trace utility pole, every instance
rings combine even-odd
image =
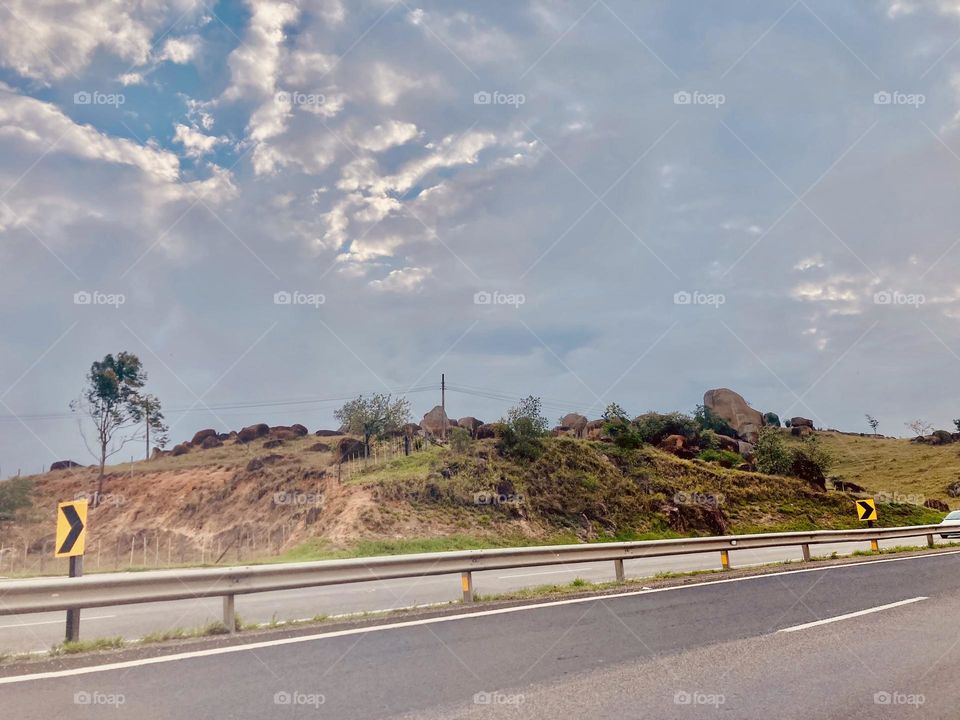
[[[144,401],[147,421],[146,422],[146,451],[145,460],[150,460],[150,408],[149,398],[145,398]]]
[[[445,374],[441,374],[441,407],[445,414]]]

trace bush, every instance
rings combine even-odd
[[[762,473],[772,475],[785,475],[789,474],[793,458],[780,433],[775,430],[765,428],[760,431],[759,438],[754,450],[757,470]]]
[[[697,405],[693,420],[701,430],[712,430],[718,434],[737,439],[737,432],[724,420],[713,413],[703,405]]]
[[[33,486],[32,482],[24,477],[16,477],[0,482],[0,519],[7,520],[13,518],[17,510],[31,505],[30,496]]]
[[[724,450],[706,449],[698,455],[699,459],[708,462],[713,462],[718,464],[725,468],[732,468],[737,467],[745,461],[738,453],[730,451]]]
[[[496,430],[498,439],[497,448],[502,455],[520,459],[533,460],[537,459],[543,451],[542,438],[546,435],[548,422],[541,412],[541,402],[539,398],[528,396],[508,411],[507,418],[499,423]]]
[[[666,414],[648,413],[637,418],[634,423],[639,439],[643,442],[656,445],[663,441],[668,435],[681,435],[690,440],[696,440],[699,434],[700,428],[696,422],[687,415],[677,412]]]
[[[822,446],[816,436],[810,436],[802,442],[800,447],[793,449],[793,465],[805,465],[816,469],[819,476],[826,476],[835,464],[835,458],[827,449]],[[803,479],[813,479],[808,476]],[[796,476],[803,477],[801,474]]]
[[[630,422],[623,408],[616,403],[611,403],[606,409],[602,417],[604,421],[603,430],[613,441],[619,447],[627,449],[634,449],[640,446],[643,442],[634,424]]]
[[[705,450],[716,450],[720,449],[719,435],[715,431],[708,429],[701,431],[699,442],[700,447]]]
[[[451,450],[458,454],[465,454],[470,448],[474,439],[466,429],[457,427],[450,430],[449,441]]]

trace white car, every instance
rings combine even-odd
[[[960,511],[952,511],[945,517],[941,523],[941,526],[952,526],[950,532],[940,532],[941,538],[951,538],[960,537]]]

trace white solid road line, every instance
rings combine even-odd
[[[76,668],[0,678],[0,685],[55,678],[75,676],[211,656],[354,635],[359,635],[417,626],[472,619],[554,607],[666,592],[688,590],[723,584],[748,581],[772,577],[813,572],[827,572],[838,569],[885,563],[937,558],[949,555],[960,554],[959,550],[935,554],[848,563],[820,568],[808,568],[717,580],[700,583],[577,598],[524,605],[378,625],[230,646]]]
[[[63,624],[65,619],[61,619],[45,621],[41,621],[26,623],[18,623],[14,624],[0,625],[0,630],[7,629],[17,629],[25,627],[54,624]],[[116,617],[116,615],[107,615],[103,616],[82,616],[82,621],[85,622],[94,620],[111,619]]]
[[[794,632],[814,627],[870,614],[914,603],[928,599],[926,596],[919,596],[913,598],[870,608],[833,617],[819,620],[781,629],[777,632]]]

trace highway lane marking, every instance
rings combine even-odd
[[[407,621],[287,638],[214,648],[98,665],[0,678],[0,685],[89,674],[247,651],[320,640],[434,624],[494,616],[561,606],[647,595],[658,593],[693,589],[779,576],[816,572],[822,572],[884,563],[931,559],[960,554],[960,550],[933,554],[848,563],[818,568],[807,568],[711,581],[700,583],[561,600]]]
[[[20,623],[4,625],[0,625],[0,630],[7,629],[17,629],[25,627],[53,624],[64,624],[63,618],[55,620],[30,622],[28,623]],[[82,616],[82,621],[85,622],[93,620],[110,619],[115,618],[117,615],[107,615],[103,616]]]
[[[848,613],[833,617],[810,622],[778,630],[777,632],[794,632],[849,619],[858,617],[914,603],[925,600],[930,598],[924,596],[919,596],[913,598],[858,611]]]

